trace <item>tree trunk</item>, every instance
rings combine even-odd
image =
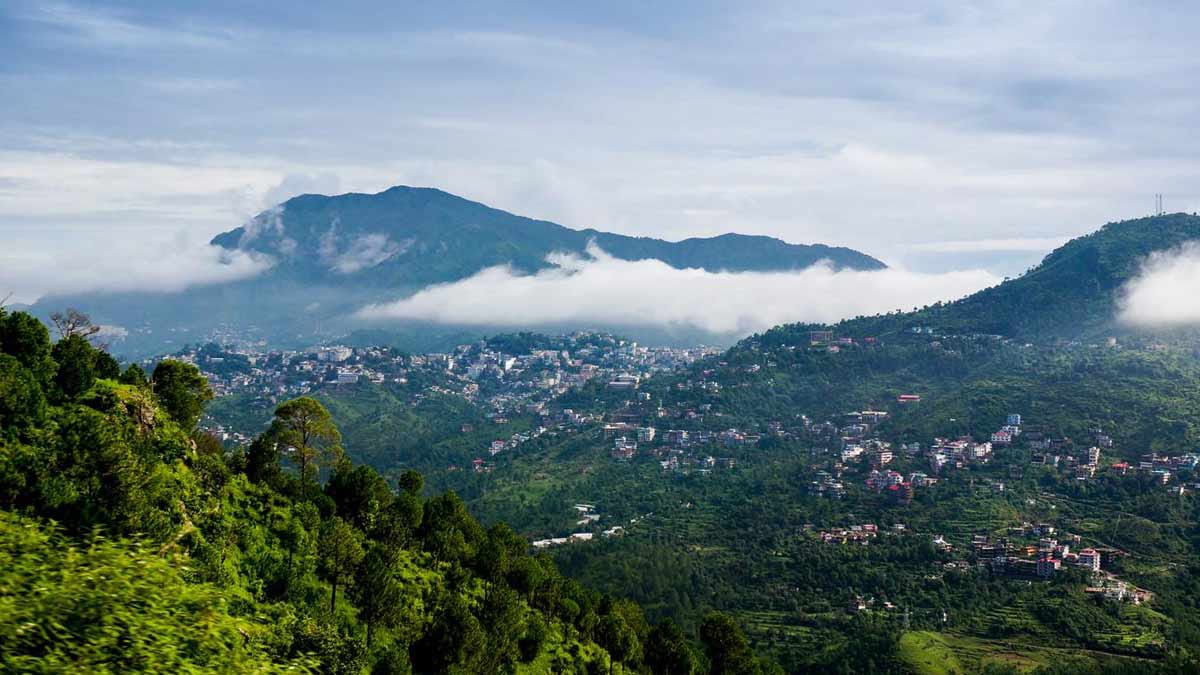
[[[331,597],[330,610],[331,614],[334,613],[335,609],[336,602],[337,584],[336,577],[332,584]]]
[[[308,489],[306,475],[307,477],[307,460],[305,452],[302,450],[298,450],[300,458],[301,477],[300,475],[301,485],[302,499],[307,499]]]

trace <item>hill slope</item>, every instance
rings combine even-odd
[[[1167,250],[1200,238],[1200,216],[1179,213],[1110,223],[1094,233],[1074,239],[1052,252],[1037,266],[1023,275],[955,302],[937,305],[918,311],[845,322],[838,327],[856,335],[883,333],[919,326],[931,327],[940,332],[993,334],[1028,340],[1078,337],[1116,328],[1114,321],[1121,288],[1136,275],[1147,256],[1154,252]],[[789,326],[771,331],[788,332]]]
[[[1200,577],[1194,565],[1200,504],[1191,491],[1196,474],[1189,456],[1200,440],[1200,362],[1191,336],[1121,334],[1115,345],[1094,338],[1111,334],[1122,284],[1136,275],[1146,255],[1200,236],[1200,218],[1176,215],[1115,223],[1063,246],[1027,275],[957,302],[911,312],[847,321],[832,327],[795,324],[773,329],[676,375],[644,379],[636,392],[612,391],[599,381],[557,400],[557,407],[659,431],[629,459],[614,457],[603,428],[514,456],[461,490],[481,518],[503,517],[521,530],[550,535],[569,527],[570,505],[582,501],[628,529],[624,536],[589,546],[564,546],[554,552],[567,573],[599,588],[626,589],[653,614],[687,617],[695,604],[710,603],[746,622],[753,638],[798,672],[991,672],[990,667],[1031,669],[1052,661],[1065,672],[1172,672],[1172,657],[1188,660],[1200,614],[1173,599]],[[1096,582],[1068,564],[1047,583],[992,569],[993,552],[976,543],[1001,541],[1007,556],[1031,560],[1039,543],[1030,523],[1052,523],[1062,541],[1120,551],[1102,569],[1155,594],[1150,606],[1100,602],[1088,591]],[[985,442],[1016,413],[1025,433],[1010,443],[999,439],[987,460],[945,464],[933,448],[938,438]],[[1149,453],[1180,458],[1168,477],[1137,468]],[[879,485],[889,469],[915,490],[908,498]],[[831,330],[840,341],[813,340],[812,330]],[[900,394],[920,395],[919,402],[900,402]],[[878,536],[854,534],[876,524]]]

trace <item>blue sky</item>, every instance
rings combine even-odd
[[[1194,3],[1061,2],[765,3],[419,3],[167,2],[52,3],[11,0],[0,5],[0,149],[0,281],[24,299],[88,282],[97,250],[132,267],[148,264],[147,284],[211,279],[211,257],[186,253],[265,207],[300,192],[376,191],[395,184],[431,185],[511,211],[567,224],[676,239],[736,231],[850,246],[919,271],[984,267],[999,275],[1018,272],[1065,238],[1150,211],[1157,191],[1173,212],[1200,210],[1200,89],[1199,10]],[[47,273],[68,266],[75,276]]]

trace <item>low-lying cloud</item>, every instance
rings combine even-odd
[[[1200,324],[1200,242],[1192,242],[1165,252],[1157,252],[1148,257],[1139,274],[1122,288],[1118,318],[1127,324],[1149,328],[1174,327]]]
[[[430,286],[409,297],[390,303],[367,306],[358,312],[358,318],[431,321],[446,324],[508,326],[578,325],[582,326],[651,326],[701,329],[715,334],[744,335],[787,322],[831,322],[859,315],[869,315],[957,298],[1000,281],[984,270],[922,274],[894,268],[876,271],[835,271],[825,264],[794,272],[708,272],[701,269],[676,269],[658,260],[629,261],[616,259],[592,245],[587,257],[555,253],[546,259],[554,266],[533,274],[521,274],[506,266],[491,267],[458,282]]]
[[[186,239],[177,239],[152,243],[126,242],[86,251],[75,249],[56,253],[43,250],[6,250],[0,253],[0,299],[12,292],[14,300],[29,302],[43,296],[95,292],[123,292],[128,291],[173,292],[194,286],[223,283],[253,277],[272,267],[273,261],[270,257],[249,252],[229,250],[203,243],[190,244]]]
[[[351,237],[349,243],[343,246],[338,230],[339,223],[336,219],[320,238],[318,252],[321,261],[338,274],[351,274],[367,268],[374,267],[404,252],[412,243],[412,239],[401,243],[393,242],[386,233],[374,233]]]

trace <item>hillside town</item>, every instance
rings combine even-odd
[[[483,408],[492,419],[503,421],[507,416],[542,412],[553,398],[592,381],[604,382],[615,391],[635,388],[640,380],[682,368],[715,353],[711,348],[648,347],[606,334],[581,332],[549,339],[550,346],[503,337],[461,345],[445,353],[412,354],[385,346],[363,347],[327,345],[295,350],[258,351],[251,347],[223,347],[213,343],[184,349],[172,357],[199,366],[217,396],[251,396],[269,404],[320,391],[334,391],[366,384],[379,385],[404,394],[413,404],[430,395],[453,395]],[[258,429],[233,429],[213,425],[209,430],[243,443]],[[492,455],[503,448],[491,447]]]

